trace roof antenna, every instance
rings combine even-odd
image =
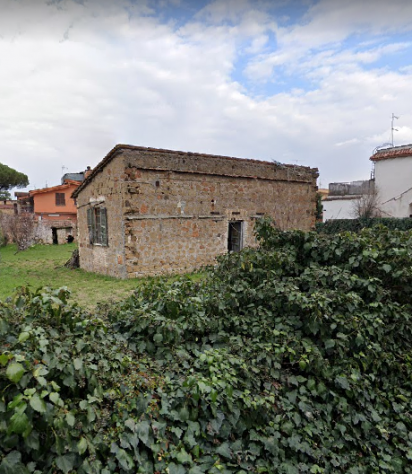
[[[394,136],[393,132],[396,131],[398,131],[398,129],[394,128],[394,119],[399,119],[399,117],[394,115],[394,113],[392,113],[391,126],[391,143],[393,148],[394,146]]]

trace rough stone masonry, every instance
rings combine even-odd
[[[246,246],[255,246],[254,223],[261,216],[271,216],[280,228],[309,230],[314,227],[318,169],[261,161],[125,145],[116,145],[73,194],[77,201],[78,213],[78,236],[81,267],[88,271],[124,278],[152,275],[189,272],[215,262],[216,256],[231,251],[237,251]]]

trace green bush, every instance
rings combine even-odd
[[[356,219],[339,219],[329,220],[325,222],[316,222],[316,230],[321,233],[328,234],[334,234],[347,231],[358,232],[364,228],[373,228],[382,225],[393,230],[412,230],[412,218],[360,218]]]
[[[412,473],[412,316],[410,298],[412,286],[412,233],[379,228],[331,236],[314,233],[276,231],[267,220],[257,225],[261,248],[224,256],[206,279],[198,282],[151,280],[140,286],[132,297],[99,317],[86,315],[67,303],[67,290],[30,292],[22,289],[15,299],[0,305],[0,389],[1,393],[0,452],[0,473],[193,473]]]

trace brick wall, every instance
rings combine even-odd
[[[168,273],[188,272],[205,265],[214,263],[216,256],[227,252],[229,221],[242,221],[243,246],[255,246],[253,230],[255,219],[260,215],[271,215],[282,229],[297,228],[307,230],[315,224],[316,170],[270,163],[165,151],[126,148],[105,165],[81,191],[77,197],[78,205],[80,260],[83,269],[121,277],[130,277]],[[108,217],[109,247],[88,244],[86,209],[100,200],[107,209]]]

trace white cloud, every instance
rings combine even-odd
[[[0,161],[28,174],[32,184],[38,187],[59,183],[63,164],[71,171],[80,171],[88,165],[94,166],[117,142],[282,161],[320,167],[322,182],[367,178],[370,166],[368,159],[374,147],[388,140],[391,113],[402,114],[396,139],[412,142],[412,114],[404,109],[412,92],[411,67],[406,63],[401,74],[387,69],[364,70],[363,66],[407,47],[408,43],[385,38],[385,43],[373,41],[359,49],[344,50],[330,45],[309,56],[308,49],[311,44],[324,45],[329,33],[311,38],[310,29],[330,18],[331,13],[322,1],[311,10],[306,25],[279,31],[264,5],[244,0],[237,2],[214,2],[181,28],[175,29],[173,22],[163,23],[157,18],[152,3],[85,0],[83,4],[65,0],[49,6],[45,2],[24,0],[8,1],[0,19],[0,56],[5,67],[0,69]],[[301,78],[311,81],[312,91],[293,85],[277,93],[253,96],[245,85],[231,78],[236,62],[243,51],[254,58],[247,70],[252,85],[282,68],[282,80]],[[262,53],[270,47],[269,32],[278,32],[279,49],[267,55]],[[345,19],[338,42],[351,34],[350,21]],[[358,8],[350,1],[352,10]]]

